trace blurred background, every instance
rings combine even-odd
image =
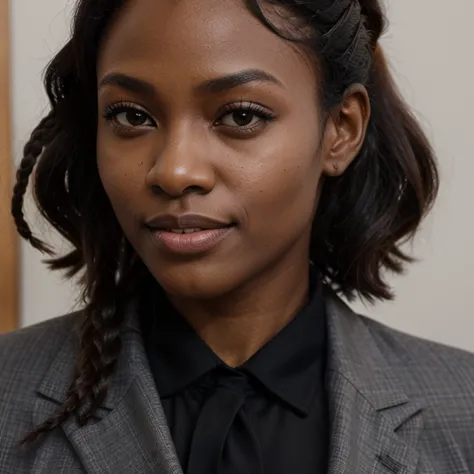
[[[391,278],[398,298],[393,302],[366,307],[357,302],[353,305],[356,309],[391,326],[416,335],[474,351],[474,73],[472,23],[474,4],[471,0],[453,0],[449,3],[439,0],[392,0],[386,2],[390,26],[382,42],[401,90],[421,121],[436,150],[440,165],[442,185],[438,203],[413,244],[413,254],[421,260],[412,266],[404,277]],[[1,72],[4,78],[8,75],[10,86],[11,159],[17,164],[22,156],[22,148],[30,132],[45,112],[47,105],[41,82],[43,68],[67,37],[74,2],[70,0],[15,0],[10,3],[9,22],[9,42],[10,70]],[[46,270],[39,254],[22,244],[19,248],[18,266],[0,280],[5,290],[10,277],[18,282],[18,326],[26,326],[71,311],[76,305],[77,296],[73,284]],[[36,230],[58,245],[64,245],[32,212],[28,212],[29,217]],[[10,188],[0,181],[1,207],[8,209]],[[10,250],[5,253],[14,254],[14,243],[10,242]]]

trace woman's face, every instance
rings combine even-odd
[[[245,7],[243,2],[232,0],[142,0],[130,4],[118,17],[102,43],[98,64],[98,129],[97,152],[99,170],[103,185],[125,234],[150,271],[169,293],[189,297],[215,297],[297,266],[306,269],[312,222],[316,207],[322,173],[325,165],[324,148],[319,148],[321,128],[318,105],[316,76],[308,58],[262,25]]]

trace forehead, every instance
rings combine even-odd
[[[98,67],[99,77],[110,70],[128,68],[139,74],[138,69],[146,69],[142,72],[166,75],[172,73],[179,75],[178,80],[183,76],[199,78],[251,68],[264,69],[277,76],[284,83],[290,84],[296,80],[301,87],[306,83],[314,87],[313,67],[307,57],[296,49],[295,45],[282,39],[259,21],[245,6],[244,0],[132,0],[118,16],[102,42]]]

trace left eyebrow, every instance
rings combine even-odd
[[[148,96],[155,96],[155,91],[153,85],[144,80],[129,76],[125,74],[117,73],[111,73],[102,78],[99,84],[98,89],[108,86],[116,86],[136,93],[141,94]]]
[[[266,82],[275,84],[281,87],[284,87],[282,83],[274,76],[264,71],[257,69],[250,69],[241,71],[228,75],[206,81],[198,86],[197,89],[201,91],[205,91],[213,93],[221,93],[252,82]]]

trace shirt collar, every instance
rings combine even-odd
[[[324,380],[326,360],[326,328],[324,298],[322,292],[322,285],[317,278],[312,277],[312,292],[308,304],[299,312],[295,318],[243,365],[243,369],[253,375],[273,393],[304,415],[308,415],[317,390],[324,390]]]
[[[268,390],[303,415],[307,415],[315,398],[317,389],[323,389],[326,352],[326,323],[322,285],[313,269],[311,276],[311,294],[309,302],[288,325],[239,368],[256,379]],[[161,397],[166,398],[174,395],[213,369],[225,364],[206,344],[184,318],[175,311],[162,292],[155,284],[153,291],[143,298],[140,307],[140,313],[144,337],[151,368]],[[150,322],[150,314],[157,315]]]

